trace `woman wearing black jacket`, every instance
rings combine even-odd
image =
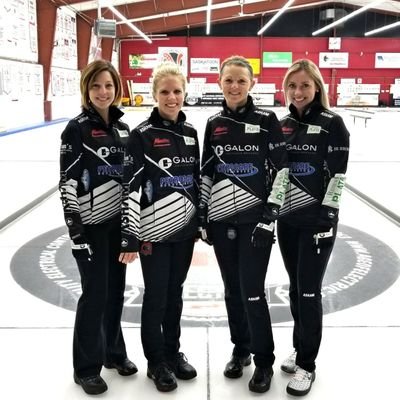
[[[175,378],[187,380],[194,378],[198,372],[188,363],[184,354],[180,350],[180,322],[183,304],[182,298],[183,286],[191,262],[195,239],[198,232],[198,218],[197,214],[199,191],[199,145],[196,130],[186,120],[186,116],[181,110],[185,96],[186,79],[176,64],[166,63],[156,68],[153,74],[153,96],[159,105],[153,109],[150,117],[133,130],[128,143],[124,166],[124,187],[122,244],[127,251],[139,252],[145,286],[143,299],[141,323],[141,336],[145,356],[148,362],[147,376],[152,379],[159,391],[167,392],[175,389],[177,385]]]
[[[82,293],[78,302],[74,329],[73,350],[74,381],[88,394],[100,394],[107,390],[107,385],[99,375],[103,365],[108,368],[116,368],[121,375],[131,375],[137,372],[136,366],[127,357],[120,321],[123,307],[125,284],[126,262],[134,260],[135,254],[129,255],[122,253],[120,245],[122,176],[124,151],[129,133],[129,127],[120,121],[123,114],[118,107],[122,94],[122,87],[118,73],[110,62],[103,60],[96,60],[87,66],[82,72],[80,84],[83,112],[69,122],[61,135],[60,168],[61,172],[59,185],[65,220],[72,243],[72,252],[76,260],[81,277]]]
[[[315,362],[321,341],[322,329],[322,314],[321,285],[333,247],[337,231],[339,204],[345,181],[349,150],[349,134],[340,116],[329,110],[329,102],[322,76],[316,65],[308,60],[298,60],[288,70],[284,78],[283,85],[286,101],[290,113],[281,120],[282,130],[286,139],[289,162],[290,180],[284,204],[281,209],[277,228],[279,245],[290,282],[289,294],[291,311],[294,321],[293,342],[294,352],[280,365],[283,371],[294,374],[287,387],[287,393],[300,396],[308,393],[315,378]]]
[[[250,365],[252,352],[256,367],[252,378],[249,383],[249,389],[254,392],[265,392],[269,389],[273,373],[274,353],[274,343],[268,306],[265,294],[265,280],[274,234],[274,224],[284,199],[288,170],[284,138],[277,117],[272,111],[261,109],[255,106],[249,93],[255,83],[252,67],[246,59],[240,56],[232,56],[222,63],[218,82],[224,94],[223,110],[208,119],[206,127],[202,159],[200,216],[203,229],[203,238],[212,242],[224,284],[226,305],[231,338],[234,346],[231,358],[223,372],[227,378],[240,378],[244,367]]]

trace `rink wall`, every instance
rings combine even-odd
[[[283,104],[283,98],[281,87],[284,74],[287,68],[264,68],[262,64],[264,52],[291,52],[293,61],[300,58],[309,58],[320,66],[320,53],[327,53],[332,54],[339,53],[348,53],[348,63],[347,67],[326,68],[320,67],[325,81],[329,86],[329,94],[333,105],[337,105],[337,85],[344,79],[354,79],[356,83],[365,84],[380,84],[379,103],[383,105],[391,105],[390,89],[396,78],[400,78],[399,68],[376,68],[376,53],[400,53],[400,41],[396,38],[341,38],[340,50],[329,50],[329,37],[304,38],[279,37],[168,37],[158,41],[154,40],[152,44],[142,41],[121,41],[120,46],[120,71],[124,81],[131,80],[138,83],[148,83],[151,75],[151,68],[132,68],[129,62],[130,56],[158,54],[160,47],[175,48],[187,48],[188,60],[188,79],[195,78],[203,78],[209,83],[215,83],[217,78],[216,74],[199,74],[190,72],[190,58],[218,58],[222,60],[230,55],[238,54],[250,59],[261,59],[260,72],[257,76],[258,83],[275,84],[276,90],[275,98]]]

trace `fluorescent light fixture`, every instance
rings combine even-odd
[[[294,3],[295,0],[289,0],[271,19],[256,33],[259,35],[261,35],[268,27],[272,25],[272,24],[276,19],[280,17],[280,15],[284,13],[289,6]]]
[[[349,14],[344,17],[337,20],[330,24],[329,24],[322,28],[318,30],[313,32],[312,35],[315,36],[342,23],[367,10],[368,9],[378,5],[387,0],[375,0],[369,4],[364,6],[357,10]]]
[[[209,35],[210,33],[211,18],[211,14],[212,0],[208,0],[206,14],[206,34]]]
[[[367,32],[366,31],[364,35],[367,36],[373,35],[380,32],[394,28],[398,26],[400,26],[400,21],[387,25],[383,26],[379,28]]]
[[[112,12],[112,13],[116,16],[121,20],[134,31],[142,37],[147,42],[151,44],[152,42],[152,40],[144,33],[138,28],[130,22],[128,21],[126,17],[117,10],[114,6],[110,5],[108,5],[108,7]]]

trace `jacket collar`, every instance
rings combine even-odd
[[[109,115],[110,119],[110,123],[114,123],[120,119],[124,114],[117,106],[110,106]],[[95,108],[89,105],[89,109],[84,109],[86,108],[82,109],[91,116],[97,119],[98,119],[105,124],[105,122],[98,112],[97,112]]]
[[[166,126],[166,127],[176,125],[174,124],[180,124],[186,121],[186,116],[184,112],[180,110],[178,114],[178,118],[176,123],[174,121],[170,120],[164,118],[160,115],[158,107],[154,107],[150,116],[149,120],[153,123],[157,125],[161,125]]]
[[[255,106],[252,98],[249,94],[245,105],[240,107],[236,110],[234,111],[230,109],[227,105],[226,100],[223,100],[222,105],[225,114],[233,116],[244,116],[248,114],[250,110],[251,111],[255,109]]]
[[[292,104],[290,104],[289,109],[290,112],[294,118],[300,121],[306,121],[313,117],[314,116],[320,113],[324,108],[320,102],[316,100],[315,100],[309,104],[305,109],[301,117],[299,115],[296,107]]]

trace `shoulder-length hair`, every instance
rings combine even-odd
[[[118,106],[121,101],[123,93],[122,85],[119,73],[117,71],[111,62],[104,60],[100,59],[92,62],[87,65],[83,70],[81,74],[80,85],[81,99],[81,103],[83,108],[88,109],[90,105],[89,91],[97,77],[99,73],[106,71],[110,72],[115,88],[115,97],[112,105]]]
[[[317,90],[315,97],[316,101],[318,99],[324,108],[329,109],[330,105],[329,103],[329,99],[324,83],[323,78],[319,69],[313,61],[306,59],[299,59],[292,64],[288,69],[284,77],[283,82],[283,87],[286,106],[289,106],[291,102],[288,96],[288,84],[291,76],[295,73],[301,71],[305,71],[314,82],[316,86]]]

